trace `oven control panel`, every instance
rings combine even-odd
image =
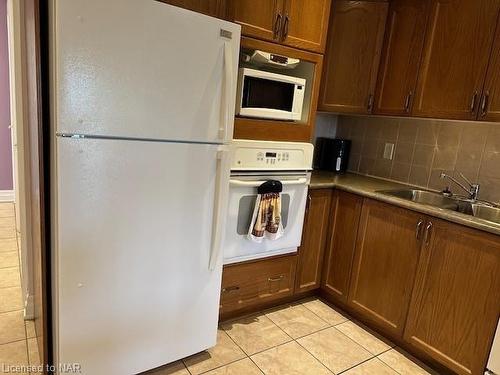
[[[312,160],[313,148],[312,144],[304,143],[257,141],[252,141],[234,140],[231,145],[231,170],[312,170]]]

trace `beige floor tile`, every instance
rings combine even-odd
[[[331,374],[331,372],[327,369],[316,359],[296,342],[293,341],[254,355],[251,358],[266,375],[316,375]]]
[[[329,324],[320,318],[307,308],[300,304],[295,304],[297,305],[288,306],[284,308],[271,311],[266,314],[267,317],[282,329],[290,336],[295,339],[312,333],[325,328],[329,327]]]
[[[335,327],[354,341],[358,343],[372,354],[377,355],[388,350],[394,346],[386,340],[383,341],[382,338],[378,337],[359,326],[353,322],[349,321],[341,324]]]
[[[178,361],[168,365],[149,371],[142,373],[142,375],[190,375],[188,370],[186,368],[182,361]]]
[[[0,288],[4,288],[20,286],[20,272],[18,267],[10,267],[8,268],[0,268]]]
[[[258,316],[252,316],[227,323],[222,325],[222,327],[235,343],[243,349],[248,356],[292,340],[289,336],[285,333],[268,318],[264,315],[260,315]]]
[[[324,320],[331,325],[336,325],[348,321],[348,318],[344,316],[331,307],[327,304],[318,299],[314,299],[312,300],[306,301],[302,303],[303,305]]]
[[[0,313],[5,312],[19,310],[23,308],[21,287],[12,287],[10,288],[0,288]]]
[[[24,324],[23,310],[19,310],[10,312],[0,313],[0,344],[4,344],[25,339],[26,335]]]
[[[28,350],[28,356],[29,364],[32,366],[40,366],[41,363],[40,358],[38,347],[37,339],[36,338],[32,338],[27,340]]]
[[[11,239],[1,239],[0,237],[0,252],[17,252],[17,241],[15,238]]]
[[[343,373],[342,375],[397,375],[399,374],[381,361],[376,358],[374,358],[359,365]]]
[[[17,267],[19,267],[19,262],[18,258],[19,256],[17,251],[10,251],[8,252],[0,252],[0,268]]]
[[[36,337],[35,325],[34,320],[25,320],[26,334],[27,338],[32,338]]]
[[[405,356],[395,349],[392,349],[378,356],[379,359],[389,366],[402,375],[420,375],[433,374],[432,370],[428,369],[416,359],[408,355]]]
[[[0,364],[2,364],[2,367],[0,367],[0,371],[4,370],[3,372],[7,373],[9,372],[19,374],[24,374],[27,372],[21,372],[13,371],[14,369],[8,366],[28,366],[28,361],[27,344],[26,340],[23,340],[1,345],[0,346]]]
[[[203,375],[261,375],[263,374],[260,370],[249,358],[246,358],[230,364],[208,372]]]
[[[346,370],[374,356],[333,327],[299,339],[298,342],[334,373],[338,373]]]
[[[230,338],[223,330],[218,330],[217,343],[215,347],[203,352],[189,357],[183,360],[188,369],[191,374],[196,375],[216,368],[246,357],[244,353]]]

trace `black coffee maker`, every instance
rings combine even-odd
[[[333,171],[337,173],[342,174],[346,172],[348,164],[351,145],[351,141],[345,139],[317,138],[316,144],[315,167],[321,170]]]

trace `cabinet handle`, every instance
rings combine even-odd
[[[370,94],[368,98],[367,107],[368,114],[369,113],[371,113],[373,109],[374,99],[374,95],[372,94]]]
[[[285,17],[283,25],[283,33],[282,38],[283,42],[287,37],[288,33],[289,20],[290,22],[289,18],[288,13]]]
[[[410,108],[411,100],[413,94],[411,90],[410,90],[405,99],[405,105],[404,109],[406,113],[408,113],[410,112]]]
[[[424,243],[426,246],[429,245],[433,223],[431,222],[430,221],[427,225],[425,230]]]
[[[478,95],[478,93],[479,92],[475,91],[472,97],[472,98],[470,106],[470,111],[471,115],[474,115],[476,108],[476,103]]]
[[[273,33],[273,39],[277,39],[278,38],[281,27],[281,22],[282,16],[279,12],[276,16],[276,19],[274,24]]]
[[[276,282],[280,281],[284,279],[284,275],[280,275],[279,277],[271,278],[273,277],[268,278],[268,281],[271,282]]]
[[[417,224],[416,227],[416,238],[418,242],[420,239],[421,230],[422,226],[424,223],[425,222],[421,219],[420,219]]]
[[[238,286],[230,286],[226,288],[222,288],[222,292],[225,293],[227,293],[239,290],[241,288]]]
[[[481,105],[481,117],[485,117],[488,111],[489,97],[489,91],[486,91],[482,98]]]

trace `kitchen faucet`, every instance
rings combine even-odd
[[[455,178],[443,172],[442,172],[440,176],[441,179],[447,178],[449,179],[459,186],[465,191],[467,192],[468,196],[468,198],[474,201],[478,200],[479,188],[480,190],[480,185],[476,183],[476,184],[473,183],[468,179],[460,172],[457,173],[462,177],[462,179],[469,185],[469,189],[465,186]]]

